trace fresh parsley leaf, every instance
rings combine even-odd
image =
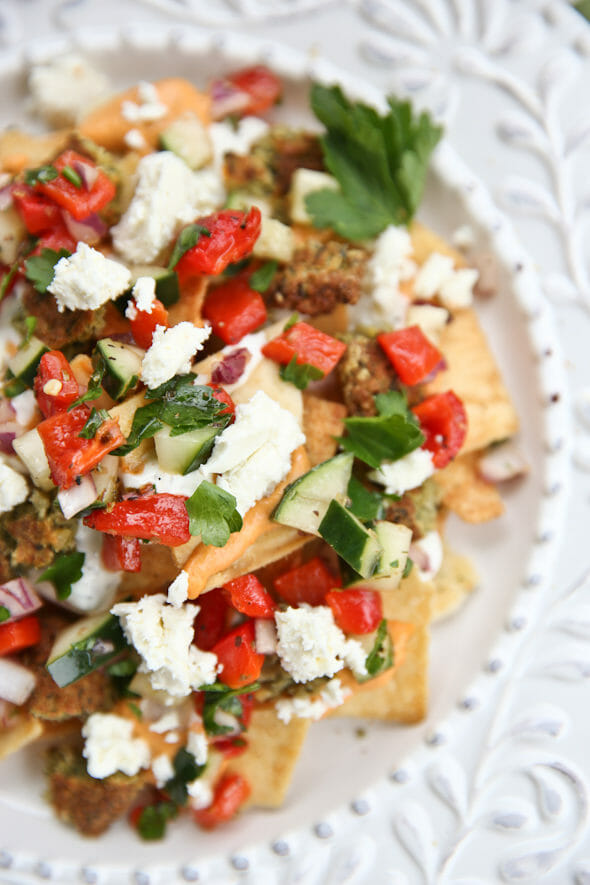
[[[23,341],[21,345],[21,349],[27,345],[30,341],[33,335],[37,325],[38,318],[34,316],[27,316],[24,318],[25,332],[25,336]]]
[[[68,257],[72,254],[64,248],[57,251],[47,248],[43,248],[40,255],[33,256],[25,260],[25,276],[38,292],[42,294],[46,292],[53,279],[55,270],[55,266],[60,259],[64,257]]]
[[[140,708],[136,703],[132,702],[128,702],[128,707],[138,720],[142,720],[143,714]]]
[[[47,164],[33,169],[26,170],[24,176],[25,183],[30,186],[33,186],[38,183],[43,183],[51,181],[58,177],[58,171],[54,165]]]
[[[0,623],[4,622],[5,621],[10,618],[10,612],[8,608],[4,606],[0,606]]]
[[[72,585],[81,579],[83,566],[85,559],[85,554],[82,552],[76,552],[69,554],[61,554],[56,557],[51,565],[40,575],[39,580],[52,582],[59,600],[67,599],[71,595]]]
[[[402,576],[402,578],[404,578],[408,577],[412,570],[414,562],[408,555]]]
[[[84,426],[78,435],[80,438],[87,439],[93,439],[105,420],[109,419],[109,413],[103,409],[98,410],[93,407],[89,417]]]
[[[92,374],[89,379],[86,392],[79,397],[69,406],[68,411],[70,411],[83,403],[94,400],[100,397],[103,393],[102,386],[102,382],[106,369],[102,357],[97,363]]]
[[[175,773],[174,777],[168,780],[164,786],[164,790],[171,800],[178,805],[185,805],[188,798],[187,784],[201,776],[206,766],[197,764],[195,757],[188,751],[186,747],[181,747],[178,751],[173,761],[173,766]]]
[[[131,657],[126,657],[111,664],[107,669],[108,675],[114,677],[127,677],[135,674],[138,666],[137,661]]]
[[[265,263],[252,274],[249,281],[249,284],[251,288],[261,293],[265,292],[269,287],[278,267],[278,263],[276,260],[272,260]]]
[[[384,460],[396,460],[416,449],[424,442],[424,436],[415,417],[408,407],[404,396],[399,391],[376,396],[376,404],[380,414],[375,417],[351,417],[344,420],[348,435],[338,438],[342,447],[373,468],[378,468]]]
[[[226,544],[231,533],[239,531],[242,526],[242,518],[236,508],[236,498],[226,491],[207,481],[203,481],[197,488],[193,495],[185,502],[189,517],[189,530],[192,535],[200,535],[204,544],[220,547]]]
[[[233,731],[232,727],[218,724],[215,720],[215,711],[220,709],[235,716],[243,728],[243,709],[240,696],[254,692],[259,687],[257,682],[237,689],[228,689],[223,683],[217,683],[203,687],[204,696],[203,713],[203,722],[206,732],[213,735],[223,735]]]
[[[287,332],[291,328],[300,320],[299,313],[295,312],[290,315],[283,328],[283,332]]]
[[[383,496],[378,492],[369,490],[357,479],[351,475],[347,491],[349,502],[348,509],[359,519],[364,522],[368,522],[378,519],[382,516],[383,508]]]
[[[328,87],[314,83],[311,92],[311,106],[314,113],[326,128],[326,133],[320,138],[326,167],[338,181],[340,190],[322,189],[306,196],[306,206],[315,227],[330,227],[347,239],[358,240],[374,237],[391,224],[408,224],[421,201],[430,156],[442,134],[442,128],[435,125],[427,113],[414,115],[409,102],[388,97],[388,111],[384,116],[365,104],[349,101],[338,86]]]
[[[61,175],[69,182],[79,190],[82,186],[83,182],[81,176],[70,166],[66,164],[61,171]]]
[[[142,839],[149,841],[157,840],[163,838],[165,834],[168,821],[176,817],[178,813],[178,808],[174,802],[164,800],[152,805],[145,806],[142,810],[137,823],[137,830]]]
[[[392,640],[387,628],[387,622],[384,618],[378,626],[373,647],[367,656],[366,661],[367,677],[361,677],[360,681],[366,681],[373,678],[383,671],[388,669],[393,666],[394,660],[394,649]]]
[[[196,223],[193,223],[184,228],[180,233],[177,239],[168,265],[168,269],[173,269],[184,255],[188,251],[196,245],[202,235],[210,237],[211,233],[208,228]]]
[[[282,379],[293,384],[300,390],[305,390],[310,382],[323,378],[324,374],[322,370],[310,364],[306,363],[297,364],[297,355],[294,355],[288,364],[281,366],[279,374]]]

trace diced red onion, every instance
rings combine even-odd
[[[67,489],[60,489],[57,496],[64,516],[67,520],[71,518],[94,502],[97,496],[95,484],[93,478],[88,475],[84,475],[81,479],[79,484],[75,484]]]
[[[14,454],[13,444],[14,440],[23,433],[23,427],[16,422],[8,422],[1,427],[0,428],[0,451],[4,454]]]
[[[509,440],[492,448],[478,460],[478,472],[482,479],[492,483],[504,482],[526,474],[530,468],[524,455],[513,440]]]
[[[77,242],[81,241],[91,245],[99,241],[108,232],[108,227],[98,214],[93,213],[84,219],[80,220],[76,220],[67,210],[62,210],[63,219],[68,230],[71,235]]]
[[[259,618],[255,620],[255,642],[256,652],[262,654],[272,654],[276,653],[277,647],[277,636],[274,621],[267,619]]]
[[[35,686],[36,679],[34,674],[29,670],[20,664],[3,656],[0,660],[0,698],[11,703],[19,705],[24,703],[29,697]]]
[[[239,348],[226,355],[221,362],[214,368],[211,378],[212,382],[218,384],[231,384],[237,382],[242,375],[247,364],[249,352],[248,348]]]
[[[1,623],[6,623],[32,613],[42,606],[42,601],[28,581],[22,578],[16,578],[0,586],[0,605],[8,610],[11,616]]]
[[[9,398],[0,398],[0,426],[8,421],[12,421],[16,420],[16,411]]]
[[[98,177],[99,171],[97,167],[91,164],[80,161],[76,161],[73,165],[74,170],[78,173],[86,190],[91,190],[95,183]]]
[[[220,79],[213,82],[210,87],[211,107],[211,115],[213,120],[219,120],[231,115],[240,114],[246,110],[251,100],[248,94],[240,90],[226,80]]]
[[[0,188],[0,211],[4,211],[8,209],[13,205],[12,192],[12,184],[6,184]]]

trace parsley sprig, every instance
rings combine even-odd
[[[425,112],[416,117],[409,102],[388,97],[388,113],[382,116],[374,109],[364,104],[349,101],[338,86],[327,87],[315,83],[311,91],[311,106],[314,113],[326,128],[326,133],[320,138],[326,167],[336,178],[340,186],[339,190],[323,189],[307,195],[306,206],[315,226],[321,228],[330,227],[346,239],[359,240],[374,237],[391,224],[408,224],[421,201],[430,156],[443,132]]]
[[[227,734],[233,731],[233,726],[218,724],[215,719],[215,714],[218,709],[235,716],[240,726],[244,729],[243,716],[243,709],[241,696],[254,692],[259,688],[259,684],[255,683],[236,689],[230,689],[222,683],[216,683],[203,687],[204,698],[203,713],[203,723],[207,733],[213,735],[220,735]]]
[[[177,239],[168,265],[168,269],[173,269],[184,255],[188,251],[196,245],[202,235],[209,237],[212,235],[209,229],[197,223],[193,223],[184,228],[180,233]]]
[[[48,581],[54,584],[58,600],[66,600],[71,594],[73,584],[80,580],[82,576],[85,557],[85,553],[77,551],[69,554],[61,554],[56,557],[53,562],[39,577],[39,581]]]
[[[307,363],[297,363],[297,355],[294,355],[291,359],[288,364],[281,366],[279,373],[282,380],[291,383],[300,390],[305,390],[311,381],[319,380],[324,377],[324,372],[315,366]]]
[[[384,460],[396,460],[410,453],[424,442],[424,436],[420,429],[418,421],[409,409],[404,395],[396,390],[375,396],[375,401],[379,414],[375,417],[351,417],[344,420],[348,435],[338,438],[342,448],[353,453],[358,458],[373,468],[378,468]]]
[[[72,254],[66,249],[55,250],[43,248],[40,255],[36,255],[29,258],[25,261],[25,276],[39,293],[44,294],[51,283],[55,273],[55,266],[60,259],[64,257],[68,257]]]
[[[239,531],[242,527],[242,518],[236,508],[236,500],[234,496],[210,482],[203,480],[190,498],[186,502],[186,506],[189,517],[189,530],[192,535],[200,535],[204,544],[220,547],[224,546],[227,542],[231,533]]]

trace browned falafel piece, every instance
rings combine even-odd
[[[343,398],[350,415],[373,416],[377,414],[374,398],[377,394],[384,393],[396,387],[396,374],[375,338],[360,334],[353,334],[345,338],[347,348],[337,367],[338,378],[341,386]]]
[[[23,569],[33,568],[44,569],[50,565],[57,554],[75,549],[75,521],[65,519],[57,508],[50,508],[48,500],[43,495],[34,493],[33,500],[24,503],[13,509],[0,520],[0,529],[2,536],[2,549],[6,552],[9,548],[11,567],[17,573]]]

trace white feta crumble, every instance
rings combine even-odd
[[[147,146],[146,140],[142,132],[136,128],[132,128],[127,131],[123,137],[126,146],[132,150],[140,151],[145,149]]]
[[[198,765],[205,765],[208,758],[208,745],[206,736],[201,732],[197,732],[190,730],[188,736],[186,749],[194,756],[195,760]]]
[[[429,581],[437,575],[442,565],[444,552],[442,540],[439,532],[434,530],[429,532],[421,538],[411,543],[410,550],[410,555],[416,568],[419,579],[423,581]]]
[[[353,309],[352,322],[358,326],[375,326],[379,328],[399,328],[405,325],[409,299],[400,289],[400,284],[412,277],[417,269],[412,259],[413,249],[411,238],[405,227],[390,225],[376,239],[373,253],[368,263],[364,287],[369,297],[369,303],[362,298]]]
[[[33,106],[36,112],[54,127],[74,125],[94,105],[109,95],[110,85],[108,78],[78,54],[68,53],[56,57],[46,63],[35,65],[29,73],[28,84]]]
[[[152,337],[152,343],[145,355],[142,362],[142,380],[148,388],[153,389],[171,379],[176,375],[190,372],[193,357],[201,349],[211,333],[211,326],[199,327],[188,321],[183,321],[169,328],[158,325]]]
[[[181,726],[181,718],[177,710],[172,710],[165,713],[149,725],[150,731],[160,734],[176,730]]]
[[[296,682],[306,682],[325,676],[331,677],[345,666],[349,666],[356,674],[366,675],[366,654],[358,640],[348,639],[335,623],[332,611],[328,606],[311,606],[303,604],[296,608],[291,607],[275,613],[278,636],[277,651],[283,667],[293,678]]]
[[[164,739],[166,743],[176,743],[180,740],[180,736],[179,732],[175,731],[171,731],[166,733]]]
[[[479,271],[473,268],[463,268],[455,270],[453,274],[442,283],[439,290],[439,296],[443,305],[451,309],[459,309],[469,307],[473,301],[473,289],[479,278]]]
[[[155,458],[151,458],[143,464],[141,471],[135,472],[124,472],[120,474],[120,479],[126,489],[139,489],[149,485],[158,493],[166,493],[191,496],[203,480],[212,481],[212,475],[201,467],[185,475],[172,473],[162,470]]]
[[[177,607],[181,606],[188,598],[189,577],[187,572],[182,569],[168,588],[168,602]]]
[[[21,393],[11,399],[11,403],[15,411],[17,421],[22,427],[27,427],[39,416],[39,412],[34,391],[31,388]]]
[[[454,230],[451,236],[451,242],[457,249],[467,250],[473,247],[475,243],[475,232],[472,226],[468,224],[464,224]]]
[[[0,460],[0,513],[7,513],[19,504],[24,502],[28,495],[28,484],[25,478],[19,473],[2,460]]]
[[[103,254],[80,241],[75,252],[69,257],[62,257],[55,266],[53,279],[47,289],[56,299],[58,310],[62,313],[65,309],[76,310],[97,309],[107,302],[116,298],[129,288],[131,277],[130,271],[123,265],[116,261],[106,258]]]
[[[235,126],[227,122],[213,122],[208,129],[213,148],[214,166],[221,170],[225,154],[232,153],[244,156],[248,154],[255,142],[264,136],[269,130],[269,124],[260,118],[252,116],[246,116],[239,120],[238,124]]]
[[[378,469],[370,472],[369,477],[374,481],[384,486],[386,494],[400,495],[408,490],[416,488],[435,472],[432,455],[427,449],[418,448],[396,461],[384,461]]]
[[[274,487],[289,473],[292,452],[306,440],[295,417],[262,391],[257,391],[248,402],[237,406],[234,423],[230,425],[217,437],[212,455],[206,463],[206,470],[218,474],[217,485],[236,497],[237,509],[243,516],[256,501],[270,493]]]
[[[133,722],[116,714],[92,713],[82,728],[82,735],[85,739],[83,755],[87,760],[87,771],[92,778],[103,779],[119,771],[129,776],[137,774],[140,769],[150,767],[150,751],[147,742],[140,738],[133,738]]]
[[[164,247],[170,243],[182,225],[193,221],[200,210],[200,195],[203,185],[202,173],[193,173],[183,160],[170,151],[159,151],[144,156],[137,165],[138,182],[130,204],[120,220],[111,230],[115,249],[131,264],[143,264],[153,262]]]
[[[168,112],[168,107],[160,101],[158,92],[154,84],[146,81],[140,81],[137,88],[139,102],[128,100],[123,101],[121,108],[121,115],[130,123],[151,122],[158,120],[165,116]]]
[[[190,798],[189,803],[192,808],[197,810],[208,807],[213,802],[213,790],[211,784],[206,780],[201,777],[187,784],[187,791]]]
[[[81,578],[71,585],[71,593],[63,604],[67,607],[79,612],[90,613],[107,609],[112,603],[117,588],[121,580],[121,573],[108,570],[104,567],[102,559],[102,533],[86,526],[80,520],[76,529],[75,541],[77,551],[84,554],[84,559]]]
[[[156,786],[161,789],[166,783],[174,777],[175,772],[170,758],[164,753],[163,753],[153,759],[151,764],[151,768],[156,780]]]
[[[282,698],[276,702],[275,708],[278,719],[287,724],[294,718],[307,718],[317,721],[328,711],[342,705],[350,694],[350,690],[343,689],[340,679],[334,677],[323,687],[319,695],[315,696],[303,695],[290,698]]]
[[[199,610],[197,605],[186,605],[178,607],[168,604],[163,593],[142,597],[138,602],[117,604],[110,611],[119,618],[123,630],[129,642],[135,647],[142,659],[139,671],[148,674],[152,688],[162,690],[175,697],[183,697],[205,685],[213,684],[219,669],[216,654],[202,651],[193,644],[194,633],[193,622]]]
[[[438,344],[439,334],[449,320],[449,311],[445,308],[430,304],[410,305],[407,312],[406,321],[408,326],[418,325],[425,336],[435,344]]]
[[[417,272],[414,282],[414,293],[419,298],[432,299],[437,293],[443,306],[450,308],[461,308],[469,306],[473,299],[473,287],[477,281],[479,275],[477,270],[470,268],[455,269],[453,259],[449,256],[434,252],[427,259]]]
[[[136,320],[138,311],[151,314],[156,296],[156,283],[154,277],[144,276],[138,278],[132,289],[132,299],[129,300],[125,312],[125,316],[130,320]]]

